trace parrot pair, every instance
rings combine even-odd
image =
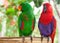
[[[41,37],[46,37],[50,37],[52,41],[52,43],[54,43],[54,40],[56,32],[56,20],[53,14],[53,10],[51,4],[49,3],[44,3],[43,6],[43,10],[39,19],[38,23],[38,27],[40,31]],[[42,39],[43,39],[44,38],[42,38]],[[49,38],[48,39],[49,41]]]
[[[41,18],[40,16],[38,23],[38,27],[40,31],[41,36],[44,37],[48,37],[49,40],[49,36],[51,38],[52,42],[53,43],[54,43],[54,40],[56,32],[56,20],[53,14],[53,10],[51,4],[49,3],[44,3],[43,6],[43,10],[41,14]],[[18,9],[22,11],[22,12],[19,16],[18,20],[19,34],[21,36],[27,36],[31,35],[34,29],[35,25],[35,18],[32,7],[27,3],[25,2],[26,3],[22,3],[19,7]]]
[[[22,3],[21,3],[19,7],[18,5],[18,10],[21,10],[23,12],[19,15],[18,22],[19,32],[19,36],[30,36],[32,33],[34,29],[35,25],[35,17],[33,11],[33,10],[30,4],[26,2]]]

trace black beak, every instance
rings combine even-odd
[[[46,12],[47,9],[45,4],[43,7],[44,12]]]

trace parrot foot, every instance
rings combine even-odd
[[[42,35],[41,38],[41,43],[42,43],[43,39]]]
[[[24,43],[25,39],[24,35],[23,38],[23,43]]]
[[[30,34],[31,42],[32,43],[32,36]]]
[[[49,37],[47,37],[47,43],[49,43]]]
[[[31,43],[32,43],[32,36],[31,38]]]

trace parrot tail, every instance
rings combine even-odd
[[[51,36],[52,43],[54,43],[55,34]]]
[[[56,21],[54,17],[53,22],[54,22],[53,31],[51,35],[50,36],[52,40],[52,43],[54,43],[54,40],[56,32]]]
[[[54,43],[54,39],[52,39],[52,43]]]

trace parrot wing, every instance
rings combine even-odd
[[[18,19],[18,23],[19,31],[19,36],[22,36],[22,32],[21,31],[24,27],[24,23],[21,18],[21,14]]]
[[[56,32],[56,21],[54,17],[53,20],[53,30],[51,35],[50,36],[52,40],[52,43],[54,43],[54,39]]]

